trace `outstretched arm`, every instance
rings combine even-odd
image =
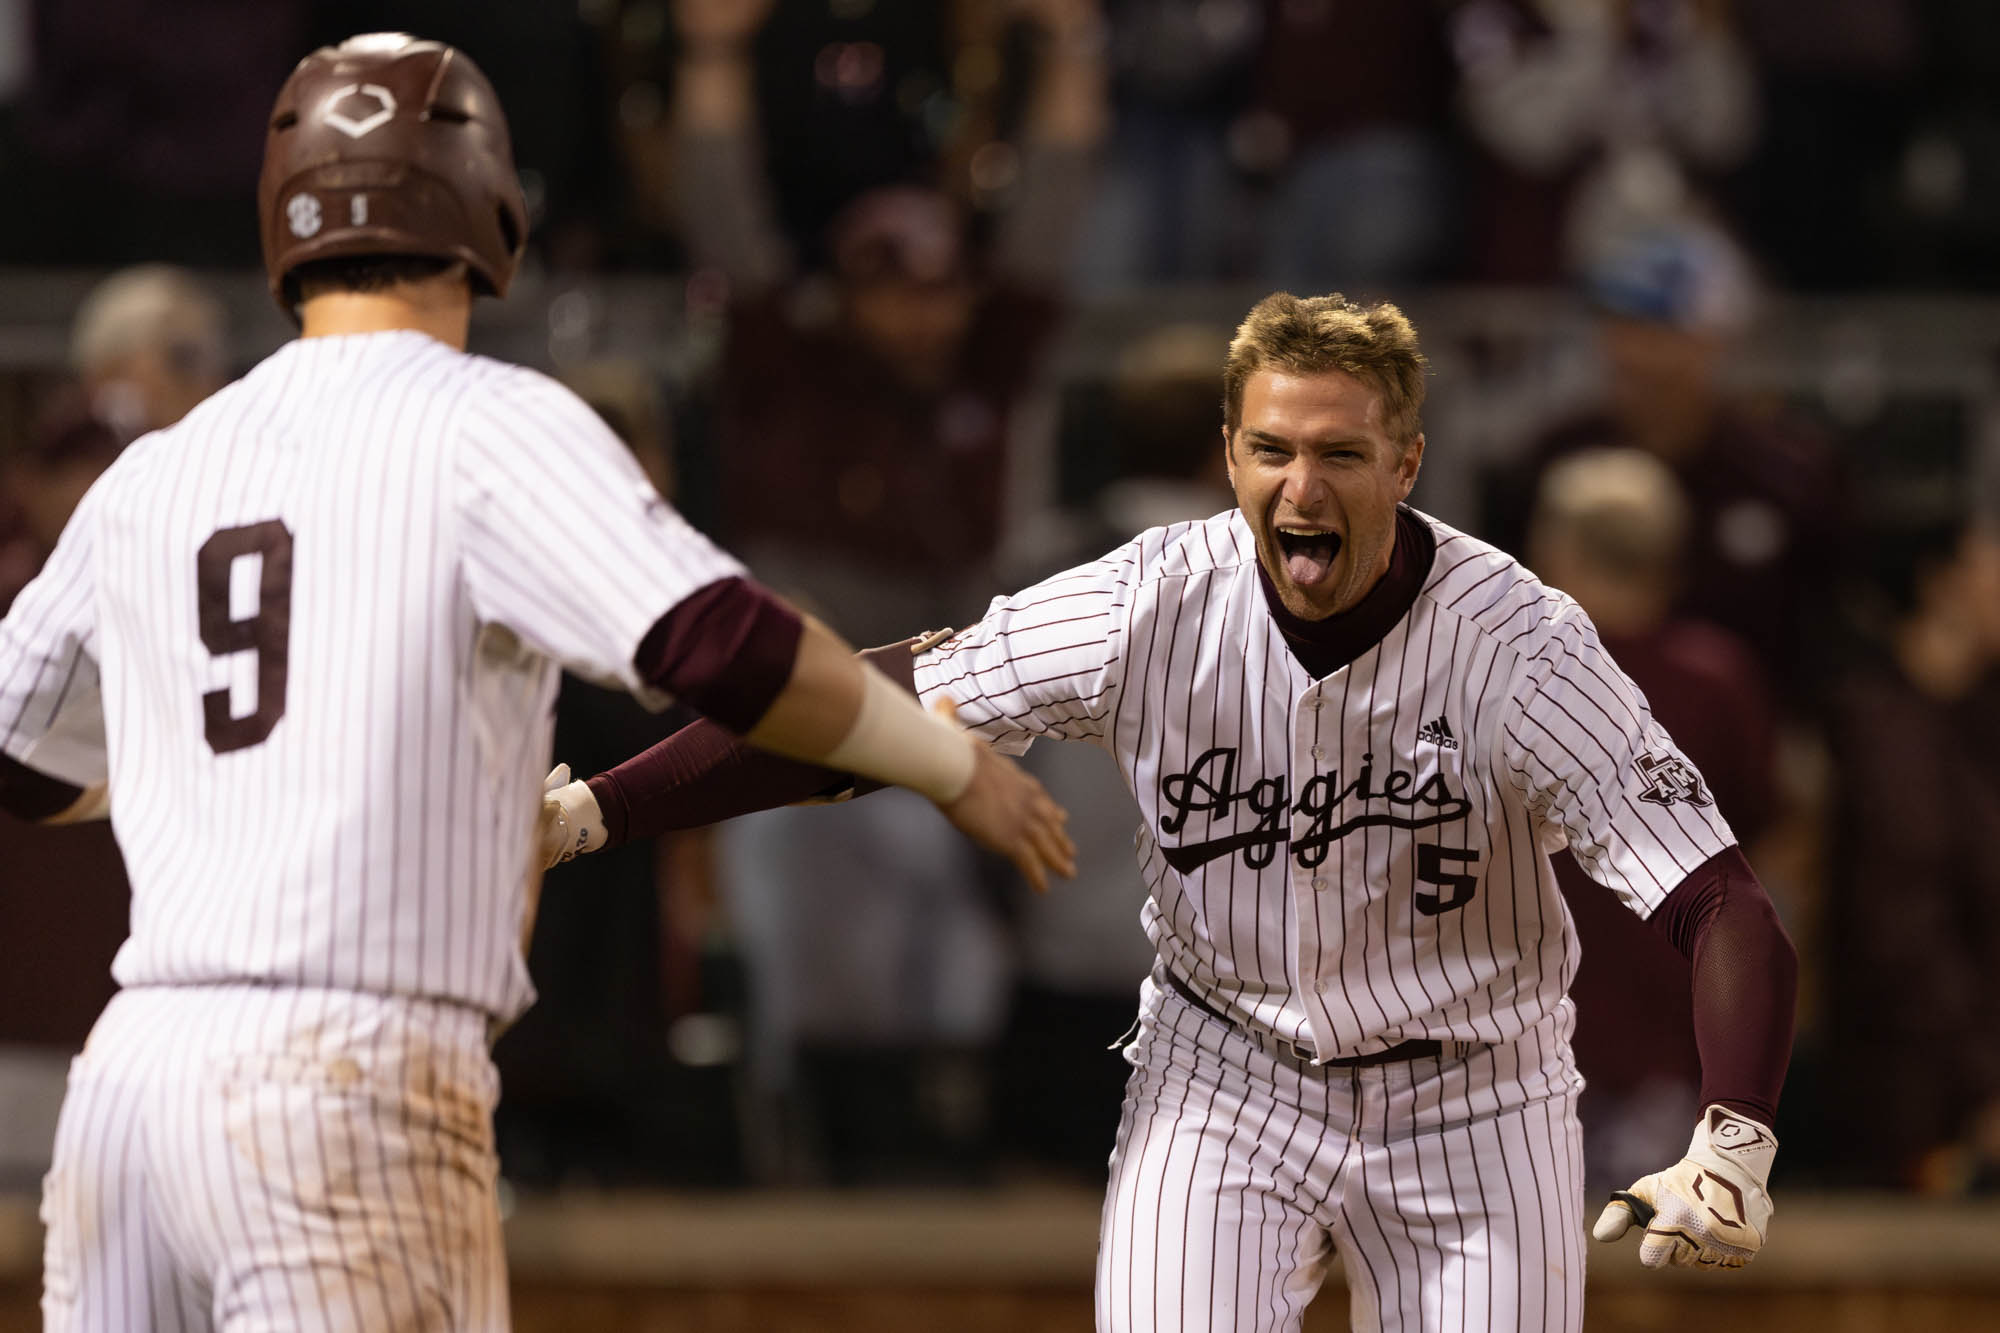
[[[1033,779],[927,712],[909,695],[854,660],[851,647],[756,583],[658,496],[620,442],[576,396],[531,371],[500,373],[453,443],[462,568],[475,615],[556,662],[659,703],[675,697],[765,749],[911,788],[930,798],[963,833],[1015,862],[1032,882],[1043,883],[1050,868],[1066,873],[1071,854],[1061,812]],[[551,532],[593,534],[588,546],[550,541]]]
[[[563,848],[568,855],[659,835],[667,831],[704,826],[744,814],[789,804],[879,790],[882,783],[856,780],[855,775],[761,750],[714,721],[703,718],[611,769],[573,785],[561,799],[593,802],[603,831],[582,845]],[[860,657],[914,696],[913,640],[861,652]]]
[[[1644,1265],[1742,1266],[1764,1243],[1772,1210],[1766,1184],[1777,1141],[1769,1128],[1792,1042],[1796,956],[1702,777],[1651,715],[1643,698],[1606,655],[1586,615],[1565,600],[1552,607],[1550,643],[1530,663],[1502,729],[1502,757],[1532,803],[1561,821],[1547,829],[1568,845],[1586,872],[1663,930],[1693,965],[1694,1023],[1703,1066],[1702,1115],[1685,1158],[1617,1193],[1593,1229],[1598,1240],[1615,1240],[1636,1223],[1647,1233],[1639,1255]]]
[[[931,798],[962,831],[1013,861],[1032,885],[1045,889],[1048,872],[1074,874],[1074,848],[1061,826],[1067,817],[1030,778],[940,717],[928,715],[914,697],[908,644],[856,656],[837,636],[811,619],[800,620],[767,593],[758,590],[741,608],[699,617],[702,633],[663,633],[647,677],[711,715],[604,774],[560,787],[545,797],[542,846],[545,864],[672,828],[692,827],[854,786],[857,777],[912,788]],[[774,640],[782,640],[782,625],[732,633],[733,618],[771,618],[771,606],[791,625],[789,670],[780,678],[772,672]],[[735,647],[719,659],[706,648],[719,639]],[[867,661],[872,657],[890,666],[895,681]],[[703,645],[692,653],[673,651],[678,642]],[[769,694],[773,678],[784,686]]]
[[[971,745],[981,769],[1013,773],[991,749],[1018,754],[1037,736],[1087,741],[1102,737],[1124,671],[1121,645],[1132,638],[1128,600],[1149,536],[1100,559],[1056,575],[1015,595],[995,600],[980,623],[955,635],[938,634],[871,652],[882,668],[828,655],[799,678],[851,669],[867,683],[866,702],[884,717],[916,715],[941,728],[943,723],[922,713],[916,698],[959,716],[985,743],[975,745],[953,727],[944,727],[960,747]],[[759,756],[708,725],[690,727],[608,773],[554,791],[545,805],[545,822],[569,825],[543,844],[550,861],[625,839],[842,791],[858,777],[900,781],[852,741],[873,726],[866,711],[856,708],[849,738],[830,750],[815,752],[811,745],[782,750],[797,764]],[[760,705],[755,729],[710,706],[685,682],[667,687],[761,748],[781,750],[763,728],[777,726],[791,710],[786,700],[776,700],[767,723]],[[1073,850],[1057,824],[1057,837],[1043,840],[1042,862],[1067,874]],[[945,812],[963,828],[985,799],[977,784]],[[725,653],[732,690],[744,691],[747,660],[768,654]],[[808,623],[802,642],[839,645],[831,633]],[[850,714],[822,709],[822,742],[834,721]],[[704,631],[686,641],[704,645],[729,637]],[[905,744],[896,741],[885,752],[900,754]]]

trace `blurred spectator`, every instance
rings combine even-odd
[[[1462,109],[1467,132],[1486,151],[1471,191],[1468,276],[1488,281],[1547,282],[1585,263],[1606,241],[1639,225],[1674,221],[1693,213],[1692,198],[1747,155],[1756,135],[1756,92],[1752,67],[1734,25],[1730,0],[1463,0],[1452,19],[1452,40],[1462,74]]]
[[[1445,254],[1454,207],[1445,144],[1454,75],[1441,0],[1271,0],[1256,78],[1253,115],[1238,127],[1238,150],[1275,177],[1274,191],[1265,205],[1262,271],[1267,282],[1301,292],[1402,282],[1430,274]],[[1329,60],[1339,60],[1339,77],[1328,77]]]
[[[245,224],[247,201],[254,196],[270,99],[305,48],[309,6],[300,0],[29,0],[31,64],[12,131],[0,145],[0,194],[33,205],[0,210],[0,251],[9,262],[77,265],[132,262],[163,257],[203,265],[254,265],[259,257],[256,229]]]
[[[825,261],[820,245],[832,220],[854,197],[875,187],[917,179],[935,180],[956,195],[975,151],[993,138],[1010,92],[1006,20],[1019,4],[969,0],[869,0],[865,3],[776,4],[773,0],[673,0],[671,5],[632,2],[618,6],[619,121],[647,205],[672,204],[660,221],[671,229],[701,200],[677,200],[690,185],[679,178],[677,109],[707,100],[720,70],[706,68],[712,51],[729,49],[721,70],[747,77],[751,153],[763,161],[767,221],[786,249],[813,267]]]
[[[1754,659],[1745,644],[1722,628],[1672,614],[1684,561],[1690,509],[1673,474],[1656,456],[1630,448],[1582,451],[1555,462],[1543,475],[1526,546],[1530,564],[1544,581],[1569,593],[1590,616],[1613,659],[1640,687],[1654,715],[1699,768],[1740,842],[1749,852],[1774,813],[1774,716]],[[1586,876],[1568,854],[1553,859],[1561,887],[1577,926],[1584,960],[1570,992],[1579,1016],[1574,1048],[1587,1085],[1579,1111],[1586,1127],[1587,1174],[1594,1190],[1628,1180],[1681,1146],[1687,1122],[1699,1114],[1700,1061],[1694,1043],[1687,962],[1668,940]]]
[[[1143,281],[1237,277],[1254,266],[1257,244],[1255,204],[1244,155],[1270,157],[1268,130],[1260,137],[1245,117],[1267,6],[1258,0],[1107,0],[1105,8],[1113,126],[1103,172],[1090,206],[1079,256],[1079,275],[1085,287],[1101,291]]]
[[[92,413],[114,431],[122,443],[174,423],[226,382],[228,367],[227,324],[222,304],[192,273],[166,265],[142,265],[114,273],[91,290],[78,309],[71,330],[70,365],[84,387]]]
[[[1836,793],[1825,976],[1831,1067],[1842,1072],[1826,1102],[1837,1112],[1834,1140],[1845,1184],[1950,1191],[2000,1188],[2000,955],[2000,692],[2000,532],[1992,521],[1959,514],[1904,524],[1875,538],[1884,624],[1870,656],[1851,671],[1836,695],[1831,727]]]
[[[1597,336],[1607,375],[1602,400],[1533,440],[1519,462],[1489,478],[1487,534],[1503,546],[1520,541],[1540,477],[1554,460],[1585,448],[1625,444],[1651,453],[1675,472],[1690,506],[1689,534],[1675,610],[1727,627],[1753,646],[1787,713],[1805,706],[1813,679],[1807,651],[1829,609],[1842,539],[1842,485],[1838,456],[1816,432],[1774,406],[1734,396],[1724,384],[1725,360],[1750,321],[1753,294],[1744,257],[1714,228],[1682,224],[1640,229],[1606,246],[1586,274],[1586,292],[1597,313]]]
[[[687,0],[677,7],[683,64],[676,77],[677,182],[697,273],[692,291],[726,287],[728,328],[714,434],[722,462],[726,537],[763,579],[803,600],[858,643],[882,643],[977,612],[999,541],[1010,471],[1009,437],[1057,322],[1071,231],[1105,119],[1094,0],[1026,0],[1012,7],[1032,22],[1039,46],[1015,161],[1019,172],[990,251],[974,245],[962,209],[943,192],[919,185],[884,185],[853,198],[827,229],[825,272],[804,261],[773,222],[771,182],[758,171],[753,40],[768,6]],[[855,1179],[953,1176],[975,1168],[984,1152],[987,1049],[1002,1020],[1008,968],[1004,938],[973,855],[918,799],[887,792],[841,819],[794,808],[740,821],[724,832],[722,874],[752,973],[754,1071],[769,1133],[757,1147],[766,1175]]]
[[[722,279],[729,301],[717,435],[723,461],[727,536],[769,577],[801,588],[859,642],[882,641],[967,609],[952,591],[991,558],[1000,536],[1014,410],[1034,381],[1058,317],[1072,224],[1088,186],[1090,160],[1103,128],[1102,75],[1088,44],[1073,39],[1094,21],[1093,0],[1038,0],[1027,6],[1046,34],[1021,145],[1019,185],[990,250],[972,245],[961,210],[942,193],[912,185],[882,187],[850,202],[827,232],[828,271],[804,268],[771,221],[769,184],[757,171],[750,43],[759,6],[686,5],[676,118],[688,241],[698,263],[697,296]]]
[[[224,382],[227,368],[226,320],[220,303],[191,273],[165,265],[143,265],[112,274],[90,290],[72,318],[69,361],[78,383],[57,389],[42,403],[24,446],[0,455],[0,612],[39,569],[83,494],[126,444],[139,435],[174,423]]]

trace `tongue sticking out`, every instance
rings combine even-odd
[[[1279,532],[1278,540],[1288,574],[1294,583],[1301,586],[1309,586],[1316,583],[1327,574],[1340,546],[1340,537],[1334,532],[1309,536]]]

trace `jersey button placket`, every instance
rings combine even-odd
[[[1300,715],[1298,743],[1306,743],[1305,758],[1299,762],[1297,779],[1294,786],[1295,793],[1303,793],[1307,784],[1321,772],[1326,754],[1325,746],[1318,739],[1319,717],[1322,701],[1319,689],[1316,685],[1309,697],[1307,710]],[[1315,893],[1324,892],[1331,882],[1321,871],[1323,866],[1306,867],[1300,864],[1298,872],[1302,877],[1310,870],[1309,886]],[[1299,845],[1298,838],[1303,831],[1302,816],[1295,803],[1294,847]]]

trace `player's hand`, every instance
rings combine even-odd
[[[953,803],[940,808],[956,827],[990,850],[1007,857],[1038,892],[1047,892],[1049,871],[1071,878],[1075,876],[1075,847],[1065,830],[1068,813],[1055,803],[1040,783],[1015,763],[976,743],[976,766],[970,787]],[[956,708],[947,697],[933,704],[933,712],[956,725]]]
[[[559,764],[546,776],[537,829],[537,852],[541,868],[546,869],[583,853],[601,849],[608,841],[600,807],[586,782],[570,780],[570,770],[566,764]]]
[[[1749,1263],[1764,1243],[1773,1209],[1766,1184],[1777,1144],[1768,1127],[1719,1105],[1710,1105],[1697,1127],[1687,1156],[1672,1168],[1640,1179],[1627,1190],[1616,1192],[1592,1229],[1598,1241],[1616,1241],[1634,1224],[1644,1228],[1639,1260],[1647,1267],[1682,1266],[1737,1268]]]

